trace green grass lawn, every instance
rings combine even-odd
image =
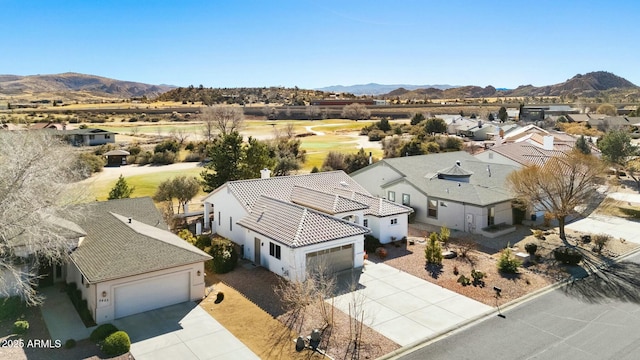
[[[194,176],[200,179],[200,174],[203,170],[203,168],[194,168],[196,169],[182,170],[178,170],[159,172],[148,174],[125,177],[128,184],[135,187],[131,197],[139,197],[152,196],[154,195],[159,184],[168,179],[181,175]],[[110,191],[116,183],[117,179],[106,181],[96,181],[89,186],[89,191],[94,194],[96,200],[106,200]],[[207,194],[202,191],[193,199],[196,200]]]

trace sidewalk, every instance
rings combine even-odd
[[[52,340],[60,340],[63,344],[67,339],[82,340],[88,338],[95,327],[87,328],[82,321],[78,313],[72,304],[67,294],[61,290],[59,286],[52,286],[41,289],[40,292],[45,298],[44,302],[41,308],[42,315]]]

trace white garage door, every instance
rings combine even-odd
[[[353,268],[353,244],[341,246],[325,250],[309,253],[308,253],[306,258],[307,268],[308,271],[313,271],[319,267],[321,268],[325,268],[332,273],[350,269]]]
[[[182,272],[133,282],[115,287],[115,318],[119,318],[187,301],[190,299],[190,285],[189,272]]]

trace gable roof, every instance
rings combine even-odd
[[[407,182],[425,195],[458,202],[483,206],[510,200],[514,197],[508,191],[505,185],[507,175],[518,168],[514,166],[482,162],[464,151],[460,151],[407,157],[384,159],[377,163],[383,162],[401,174],[401,178],[382,185],[383,189],[402,181]],[[461,166],[474,174],[469,177],[469,182],[459,182],[452,180],[441,179],[436,176],[438,171],[442,169],[443,164],[456,164],[457,161],[461,161]]]
[[[66,135],[85,135],[106,134],[116,134],[113,132],[96,128],[86,128],[84,129],[80,129],[66,130],[65,129],[63,133]]]
[[[213,191],[205,200],[210,196],[225,188],[237,198],[240,203],[249,212],[257,200],[263,195],[273,198],[289,202],[295,185],[309,188],[328,193],[333,193],[333,188],[338,187],[368,194],[366,190],[343,171],[326,172],[297,175],[273,177],[265,179],[255,179],[230,181]]]
[[[364,211],[364,215],[370,215],[378,217],[383,217],[409,213],[413,212],[412,208],[389,201],[385,199],[345,189],[335,188],[334,192],[343,196],[364,204],[368,206]]]
[[[295,185],[291,194],[291,202],[313,209],[318,210],[326,214],[332,214],[368,209],[367,205],[335,194],[331,194],[309,188]]]
[[[90,283],[100,282],[205,261],[212,257],[166,230],[167,226],[150,197],[114,200],[89,204],[91,214],[86,218],[79,221],[78,225],[86,232],[86,236],[77,248],[70,254],[70,258]]]
[[[367,228],[311,209],[282,200],[262,195],[256,200],[249,215],[241,219],[237,224],[254,231],[293,248],[320,243],[363,234],[370,233]]]

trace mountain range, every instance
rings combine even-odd
[[[352,85],[349,86],[337,85],[314,89],[326,92],[350,93],[356,95],[380,95],[385,94],[397,89],[401,88],[409,90],[424,89],[431,88],[443,90],[457,87],[458,86],[446,85],[415,85],[405,84],[387,85],[375,83],[368,83],[370,84]]]

